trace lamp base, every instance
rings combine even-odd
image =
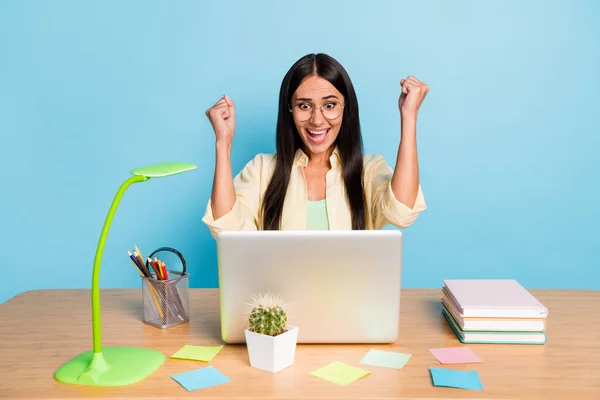
[[[101,353],[95,353],[91,350],[81,354],[66,363],[56,371],[54,376],[57,381],[69,384],[92,386],[123,386],[135,383],[144,379],[161,366],[165,359],[164,353],[151,349],[132,347],[104,347]]]

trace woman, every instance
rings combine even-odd
[[[326,54],[309,54],[297,61],[284,77],[280,91],[275,154],[259,154],[233,179],[230,155],[235,129],[235,105],[229,97],[225,96],[206,112],[216,136],[216,164],[211,198],[208,203],[203,221],[208,225],[214,238],[221,230],[318,230],[322,229],[341,230],[380,229],[389,224],[402,228],[408,227],[426,207],[419,182],[416,130],[418,109],[430,88],[411,75],[400,81],[401,91],[398,104],[401,118],[401,137],[395,170],[391,169],[381,156],[363,156],[357,97],[348,74],[336,60]]]

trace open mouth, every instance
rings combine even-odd
[[[327,138],[330,131],[330,127],[326,129],[318,129],[320,130],[312,129],[306,129],[306,131],[311,142],[315,144],[320,144],[324,143]]]

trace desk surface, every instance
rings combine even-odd
[[[142,323],[141,289],[102,290],[103,346],[122,345],[147,347],[162,351],[167,357],[165,363],[147,379],[134,385],[118,388],[105,388],[73,386],[56,382],[53,378],[54,371],[71,358],[92,348],[91,333],[90,290],[38,290],[19,294],[0,306],[0,398],[20,399],[93,398],[120,398],[165,399],[193,397],[212,398],[401,398],[564,399],[600,399],[600,291],[531,291],[549,308],[547,344],[543,345],[468,345],[484,362],[480,364],[451,366],[461,370],[477,369],[484,387],[484,391],[472,391],[432,386],[429,367],[441,367],[430,352],[430,348],[462,346],[440,312],[440,290],[405,289],[402,294],[401,337],[395,344],[381,345],[298,345],[295,365],[274,375],[250,367],[245,345],[228,345],[210,362],[233,381],[227,384],[188,393],[170,376],[208,365],[206,363],[168,358],[185,344],[204,345],[221,345],[217,289],[190,289],[191,320],[188,324],[163,331]],[[344,387],[311,376],[309,372],[336,360],[371,370],[371,374]],[[410,353],[413,357],[402,370],[362,366],[357,363],[370,348]]]

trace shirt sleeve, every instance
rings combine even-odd
[[[260,225],[259,214],[260,202],[261,182],[263,159],[262,154],[258,154],[254,159],[247,163],[240,173],[234,179],[234,186],[236,194],[236,200],[231,210],[219,218],[215,220],[212,213],[211,199],[209,199],[206,208],[205,214],[202,220],[209,228],[212,236],[216,239],[219,231],[248,230],[258,230]]]
[[[426,209],[423,193],[419,184],[416,200],[412,208],[397,200],[392,190],[391,181],[394,170],[387,164],[382,156],[378,155],[367,161],[365,165],[365,189],[370,197],[367,201],[369,208],[372,225],[372,229],[380,229],[390,224],[400,228],[405,228],[411,225],[422,211]]]

